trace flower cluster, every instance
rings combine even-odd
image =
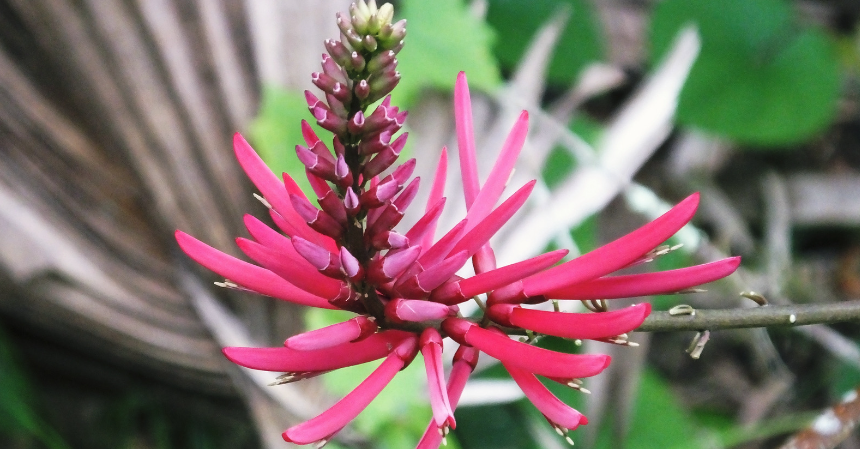
[[[277,231],[249,214],[244,220],[252,239],[237,238],[238,247],[259,266],[227,255],[182,232],[175,233],[179,245],[191,258],[226,279],[225,285],[303,305],[354,312],[356,316],[344,322],[291,337],[279,348],[224,348],[224,355],[240,366],[283,373],[275,383],[293,382],[340,368],[385,358],[381,365],[353,391],[321,415],[284,431],[284,440],[300,444],[325,443],[376,397],[392,378],[421,352],[426,370],[433,418],[418,448],[436,448],[455,424],[453,411],[481,352],[499,360],[548,422],[562,434],[587,422],[584,416],[555,397],[536,375],[580,390],[581,378],[599,374],[610,363],[609,356],[558,353],[508,338],[507,333],[530,333],[627,344],[625,333],[637,328],[651,311],[648,304],[595,313],[559,313],[523,306],[548,301],[606,299],[676,292],[726,276],[737,268],[738,257],[666,272],[606,277],[612,272],[642,261],[693,217],[699,197],[692,194],[660,218],[599,249],[558,265],[568,252],[562,249],[498,268],[489,240],[525,202],[535,183],[530,181],[498,205],[526,136],[529,118],[525,110],[516,121],[488,178],[481,184],[478,178],[469,93],[465,75],[461,73],[455,87],[455,111],[458,148],[467,213],[459,223],[436,239],[436,226],[447,199],[443,198],[447,169],[447,152],[442,151],[423,216],[407,230],[394,230],[417,193],[419,178],[410,179],[415,159],[395,166],[408,134],[398,135],[407,114],[391,104],[388,95],[400,80],[396,58],[406,33],[405,21],[392,23],[393,7],[360,0],[351,6],[349,16],[337,15],[342,39],[325,41],[328,54],[322,57],[322,72],[312,74],[313,83],[324,93],[324,100],[306,91],[309,109],[318,124],[333,135],[330,147],[318,137],[306,121],[301,123],[305,144],[295,147],[317,199],[314,206],[288,174],[278,179],[238,133],[233,140],[238,162],[261,193]],[[459,344],[446,382],[441,354],[446,336]],[[473,299],[481,303],[482,317],[462,318],[457,305]],[[464,278],[456,274],[471,260],[476,275]]]

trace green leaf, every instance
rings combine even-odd
[[[315,197],[305,174],[305,168],[296,155],[295,146],[304,143],[301,132],[301,120],[308,120],[319,137],[325,141],[330,139],[331,134],[317,126],[307,109],[307,104],[302,94],[271,86],[263,86],[261,111],[250,126],[250,140],[254,148],[275,174],[289,173],[307,195]]]
[[[681,406],[670,390],[669,384],[653,371],[645,370],[641,379],[627,438],[623,447],[627,449],[697,449],[706,447],[708,441],[713,441],[715,436],[699,426],[690,413]],[[613,441],[611,430],[611,422],[606,422],[602,428],[601,436],[598,440],[597,449],[607,449],[618,447],[617,441]]]
[[[13,437],[39,442],[43,446],[49,449],[69,449],[68,445],[62,438],[49,424],[44,421],[37,408],[37,398],[25,372],[19,364],[11,343],[0,328],[0,385],[0,435],[9,435]]]
[[[653,61],[657,61],[665,52],[680,28],[692,22],[697,25],[702,38],[702,50],[680,95],[677,118],[680,123],[700,128],[749,144],[763,146],[777,146],[800,142],[811,138],[830,123],[834,115],[839,92],[839,68],[833,41],[818,30],[801,28],[792,22],[790,6],[780,0],[667,0],[656,7],[652,22]]]
[[[588,63],[604,59],[604,51],[597,19],[590,4],[584,0],[534,0],[530,1],[514,0],[490,0],[486,21],[496,30],[498,39],[493,49],[495,55],[507,70],[512,70],[522,58],[526,49],[541,26],[555,17],[561,12],[569,11],[570,15],[563,32],[557,42],[547,75],[550,82],[563,85],[570,83]]]
[[[423,88],[430,87],[447,90],[453,89],[458,72],[466,71],[471,88],[488,91],[497,88],[501,82],[498,65],[491,53],[493,34],[491,29],[482,21],[470,14],[462,0],[403,0],[401,8],[402,14],[408,21],[408,31],[404,48],[398,56],[398,69],[402,75],[401,81],[393,93],[395,103],[405,105],[413,104]]]

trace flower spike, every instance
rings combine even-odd
[[[237,238],[237,245],[254,263],[249,263],[219,251],[178,230],[175,236],[180,248],[194,260],[226,279],[221,286],[270,296],[301,305],[352,312],[356,315],[346,321],[290,337],[278,348],[224,348],[225,357],[247,368],[280,372],[273,385],[299,381],[341,368],[384,358],[380,366],[345,397],[319,416],[284,431],[284,440],[300,444],[317,443],[320,448],[373,400],[392,378],[422,351],[433,417],[417,448],[436,449],[455,425],[454,410],[481,351],[501,361],[522,390],[561,435],[586,422],[586,418],[551,394],[536,375],[583,390],[580,379],[601,373],[611,361],[607,355],[559,353],[534,346],[531,340],[515,341],[500,330],[516,335],[540,334],[629,345],[626,334],[642,324],[650,312],[649,304],[596,313],[560,313],[522,307],[552,299],[602,299],[678,292],[725,277],[735,270],[741,260],[734,258],[663,272],[613,276],[614,272],[665,251],[660,245],[690,220],[698,205],[698,193],[689,197],[662,216],[626,236],[575,259],[560,264],[568,251],[558,250],[499,267],[490,239],[523,207],[536,183],[528,182],[505,199],[504,192],[527,138],[530,114],[524,110],[512,126],[484,183],[480,183],[469,89],[465,73],[458,74],[453,95],[458,157],[467,213],[437,239],[437,228],[444,208],[448,165],[447,148],[441,148],[422,215],[408,230],[400,225],[419,190],[415,158],[398,164],[409,134],[401,131],[409,114],[392,103],[391,91],[400,81],[397,55],[405,45],[406,21],[393,22],[393,5],[377,6],[375,0],[358,0],[336,18],[341,38],[326,40],[319,73],[312,73],[310,82],[323,93],[304,91],[309,113],[329,136],[317,135],[307,120],[300,122],[302,141],[293,143],[315,198],[309,198],[290,175],[276,176],[239,133],[233,138],[235,157],[260,194],[254,194],[267,208],[275,228],[249,215],[243,218],[251,238]],[[443,334],[459,343],[447,383],[443,373]],[[459,304],[473,298],[483,307],[476,318],[459,318]],[[487,294],[486,304],[476,296]]]

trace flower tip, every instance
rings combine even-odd
[[[441,336],[435,328],[429,327],[425,328],[420,337],[419,344],[422,348],[423,347],[428,344],[437,344],[441,347],[443,344]]]
[[[739,266],[742,260],[742,256],[734,256],[728,258],[729,264],[732,268],[732,272],[734,272]]]
[[[238,353],[241,348],[233,347],[222,347],[222,353],[228,360],[237,365],[244,366],[244,364],[240,363],[239,357],[237,357]]]
[[[449,337],[461,344],[467,344],[465,341],[465,336],[469,329],[475,325],[467,320],[456,318],[447,318],[441,324],[442,328]]]
[[[684,204],[690,208],[695,211],[699,205],[700,199],[700,192],[694,192],[682,201],[679,205]]]

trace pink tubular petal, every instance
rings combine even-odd
[[[422,242],[418,245],[428,249],[432,245],[433,235],[435,232],[436,225],[446,202],[446,198],[440,198],[433,207],[428,209],[426,213],[406,232],[405,237],[412,242]],[[423,246],[426,242],[427,246]]]
[[[466,222],[465,220],[460,222],[456,225],[434,244],[430,247],[425,249],[418,260],[421,265],[426,266],[434,265],[442,261],[450,254],[454,253],[452,250],[460,240],[464,233]]]
[[[739,265],[741,257],[731,257],[725,259],[695,266],[661,272],[605,277],[595,279],[548,292],[546,296],[555,299],[610,299],[673,293],[720,279],[729,275],[735,271]]]
[[[324,298],[309,293],[291,284],[267,269],[248,263],[219,251],[180,231],[176,231],[176,239],[182,250],[194,260],[208,269],[243,287],[260,294],[303,305],[329,309],[335,308]]]
[[[297,270],[318,269],[307,260],[307,258],[299,254],[294,247],[294,243],[301,241],[308,242],[297,236],[297,240],[289,239],[272,229],[255,217],[246,213],[244,220],[246,227],[253,238],[262,245],[280,254],[283,259],[287,262],[297,264]],[[278,216],[273,214],[273,217]]]
[[[455,85],[454,104],[455,122],[457,135],[459,155],[466,205],[469,209],[480,191],[477,169],[475,144],[473,130],[473,122],[470,95],[465,73],[460,71]]]
[[[429,299],[447,304],[456,304],[476,295],[488,292],[507,285],[551,266],[567,255],[568,250],[557,250],[536,257],[500,268],[484,272],[458,282],[446,284],[434,291]]]
[[[353,343],[346,343],[322,349],[312,350],[300,350],[284,347],[252,348],[240,347],[228,347],[221,350],[232,363],[252,369],[277,372],[288,372],[327,371],[369,362],[384,357],[390,353],[393,346],[408,338],[413,338],[412,334],[401,331],[387,331],[374,334],[363,340]]]
[[[526,138],[528,130],[528,113],[524,110],[514,125],[503,146],[499,156],[491,172],[468,211],[466,218],[473,226],[467,226],[467,231],[482,220],[492,209],[500,198],[507,183]]]
[[[457,318],[448,318],[441,324],[447,335],[462,344],[468,344],[509,365],[538,374],[551,377],[572,378],[580,378],[593,376],[601,372],[609,365],[610,357],[606,355],[591,355],[569,354],[560,353],[518,342],[511,339],[499,331],[485,329],[465,320]]]
[[[343,273],[348,277],[355,282],[359,281],[363,277],[364,269],[358,260],[344,247],[340,247],[339,257]]]
[[[509,322],[514,326],[544,334],[571,339],[599,339],[611,337],[632,331],[641,325],[645,318],[650,314],[651,306],[647,302],[615,311],[596,313],[565,313],[544,311],[514,307],[509,316]],[[504,305],[492,307],[510,307]]]
[[[513,215],[523,205],[533,189],[536,181],[530,181],[516,192],[491,213],[484,218],[481,222],[465,235],[451,251],[450,254],[465,250],[470,257],[476,253]]]
[[[428,293],[449,279],[465,264],[469,257],[464,250],[455,254],[436,265],[428,268],[417,276],[418,284],[422,290]]]
[[[340,294],[343,283],[322,274],[309,264],[302,264],[285,258],[283,254],[249,240],[238,238],[237,243],[242,251],[258,263],[297,287],[310,293],[328,299],[334,299]]]
[[[463,251],[462,251],[424,270],[423,265],[419,262],[415,264],[400,277],[395,284],[395,288],[403,298],[426,298],[430,292],[450,279],[466,262],[469,256]]]
[[[420,322],[445,318],[451,315],[451,311],[449,307],[445,305],[424,300],[412,300],[396,298],[389,301],[386,307],[386,316],[395,320],[395,321]]]
[[[582,414],[564,403],[555,396],[532,374],[527,370],[522,369],[505,362],[502,362],[514,380],[533,404],[554,426],[572,430],[582,424],[586,424],[587,420]]]
[[[493,270],[497,268],[497,263],[495,258],[495,254],[489,243],[485,243],[473,256],[473,267],[476,274],[481,274]]]
[[[447,385],[447,393],[452,409],[456,408],[469,376],[472,372],[477,362],[479,352],[474,348],[467,346],[460,346],[455,354],[453,365]],[[439,432],[435,420],[431,419],[426,431],[415,449],[438,449],[442,441],[443,437]]]
[[[421,247],[413,246],[389,256],[379,257],[375,256],[371,261],[368,270],[367,277],[369,281],[375,284],[382,284],[388,282],[402,273],[405,269],[416,261],[421,251]]]
[[[401,357],[399,352],[415,352],[416,340],[414,337],[405,340],[398,345],[378,368],[351,392],[333,406],[315,418],[287,429],[282,436],[288,442],[299,444],[310,444],[330,437],[341,429],[367,407],[370,403],[408,362]]]
[[[298,235],[317,243],[323,242],[325,238],[309,227],[294,210],[290,201],[286,186],[271,171],[257,154],[240,134],[236,133],[234,137],[234,150],[238,161],[250,179],[276,211],[289,223]]]
[[[447,153],[447,148],[443,147],[441,151],[440,159],[433,178],[433,181],[425,210],[428,214],[437,207],[443,199],[446,180],[448,162]],[[420,245],[425,248],[429,248],[432,244],[435,236],[437,220],[433,219],[428,225],[420,241]]]
[[[288,339],[284,342],[284,346],[291,349],[302,351],[310,351],[323,349],[358,340],[375,332],[377,328],[376,322],[365,316],[358,316],[346,321],[315,330],[296,335]]]
[[[323,248],[299,237],[295,237],[291,241],[295,250],[299,254],[319,271],[330,276],[341,274],[341,269],[340,258],[338,254],[334,254]]]
[[[445,383],[442,355],[442,339],[438,331],[431,327],[424,330],[420,338],[421,352],[424,358],[433,418],[438,428],[451,427],[456,427],[454,418]]]
[[[525,295],[535,296],[593,279],[623,268],[673,235],[691,219],[698,205],[699,193],[692,194],[660,217],[632,232],[612,242],[570,261],[523,280]]]

